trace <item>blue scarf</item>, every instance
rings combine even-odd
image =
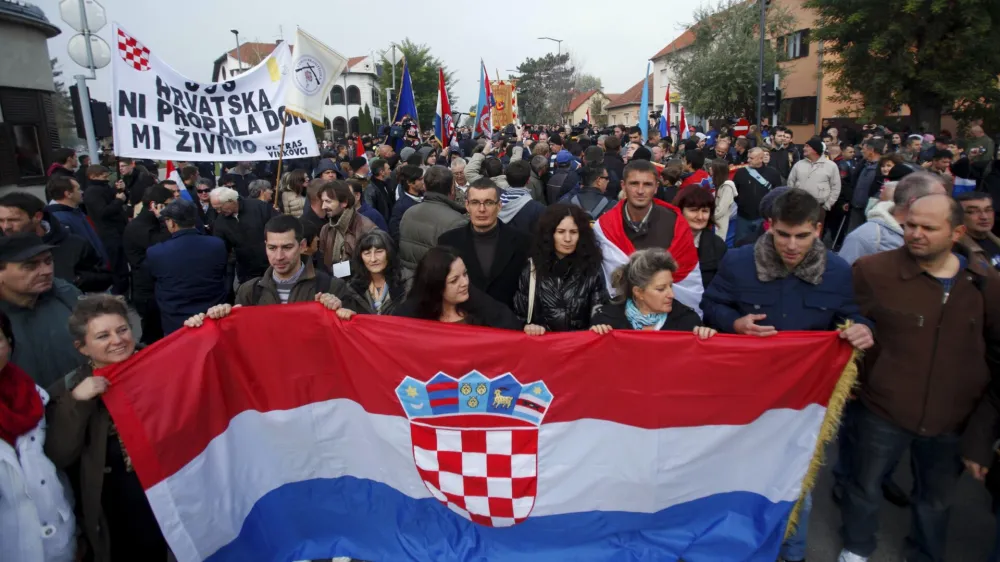
[[[668,313],[658,313],[644,314],[637,308],[632,299],[626,300],[626,316],[633,329],[637,330],[641,330],[648,326],[654,326],[656,330],[661,329],[668,317]]]

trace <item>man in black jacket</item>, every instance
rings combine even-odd
[[[783,186],[790,173],[792,167],[801,157],[792,142],[793,134],[788,128],[778,127],[774,131],[776,147],[771,149],[771,156],[769,166],[778,171],[782,179],[781,184]]]
[[[591,165],[587,164],[582,170],[583,187],[577,192],[570,192],[558,202],[573,205],[581,208],[590,216],[592,221],[596,221],[602,214],[613,207],[617,203],[607,197],[606,193],[610,180],[610,173],[602,162]]]
[[[125,192],[128,197],[128,204],[134,207],[140,203],[143,199],[143,195],[146,189],[156,184],[157,177],[148,172],[143,166],[137,166],[135,160],[125,157],[119,158],[119,179],[116,183],[116,188]]]
[[[499,221],[501,189],[489,178],[481,178],[472,183],[467,193],[466,208],[470,216],[470,224],[444,233],[439,237],[438,244],[454,247],[462,258],[468,271],[470,283],[509,308],[513,310],[513,300],[518,287],[520,274],[527,261],[531,237]]]
[[[111,273],[94,247],[83,238],[72,233],[58,221],[56,217],[45,210],[43,201],[32,195],[22,192],[12,192],[0,198],[0,226],[5,236],[21,233],[32,233],[40,237],[46,245],[53,246],[51,250],[54,264],[54,275],[73,284],[83,292],[101,292],[107,290],[112,281]]]
[[[168,239],[170,235],[159,219],[159,215],[163,208],[175,198],[172,191],[162,186],[154,186],[146,191],[142,211],[128,224],[124,231],[123,242],[124,251],[131,267],[132,301],[141,318],[142,336],[141,343],[150,344],[162,338],[163,334],[160,315],[154,296],[154,280],[145,266],[146,252],[150,246]]]
[[[748,161],[748,166],[739,169],[733,177],[737,192],[736,202],[737,208],[736,241],[748,235],[757,226],[764,221],[759,212],[760,201],[771,190],[782,185],[782,179],[778,170],[764,165],[764,148],[757,147],[749,150]]]
[[[118,295],[128,295],[129,277],[128,265],[122,244],[122,238],[125,227],[131,214],[127,201],[126,184],[120,179],[113,188],[108,181],[109,171],[106,167],[92,166],[88,171],[89,186],[84,190],[83,203],[108,256],[113,277],[112,293]]]
[[[381,214],[387,223],[391,217],[392,208],[395,202],[395,187],[388,184],[391,173],[388,162],[380,158],[376,158],[371,161],[371,180],[365,188],[363,194],[365,202]]]
[[[265,226],[270,219],[279,214],[274,208],[263,201],[240,197],[237,191],[231,188],[220,187],[212,191],[210,195],[211,204],[218,214],[213,229],[213,235],[220,237],[226,242],[227,250],[234,254],[236,262],[236,278],[241,283],[262,275],[268,267],[268,261],[265,249]]]

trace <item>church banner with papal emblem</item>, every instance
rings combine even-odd
[[[317,303],[237,308],[229,317],[175,333],[124,362],[97,373],[112,382],[104,398],[167,541],[179,561],[316,560],[342,556],[371,561],[531,561],[682,560],[689,562],[775,560],[809,473],[815,474],[823,439],[831,437],[854,376],[851,347],[834,332],[791,332],[765,339],[721,334],[703,341],[690,333],[633,331],[562,333],[533,337],[514,331],[366,315],[343,321]]]
[[[283,149],[285,159],[318,156],[319,152],[312,123],[307,119],[284,112],[285,99],[294,88],[311,91],[319,79],[326,81],[335,69],[324,69],[318,61],[305,61],[297,73],[293,73],[291,51],[286,43],[278,44],[268,56],[258,61],[243,61],[245,69],[228,80],[217,83],[202,83],[184,77],[159,58],[155,46],[148,45],[116,24],[113,28],[112,83],[112,117],[115,154],[120,156],[189,162],[204,161],[250,161],[277,160]],[[282,144],[282,122],[286,125]]]

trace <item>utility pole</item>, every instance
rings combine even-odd
[[[84,127],[88,149],[92,162],[99,162],[99,157],[91,108],[90,98],[86,80],[96,78],[95,68],[91,40],[91,32],[89,28],[84,0],[79,0],[80,17],[83,28],[82,32],[86,42],[86,49],[90,76],[78,75],[74,77],[76,81],[79,93],[81,113],[84,121]]]
[[[766,11],[768,0],[758,0],[760,11],[760,18],[759,31],[760,35],[759,48],[759,63],[758,86],[756,108],[756,116],[758,127],[762,122],[762,103],[764,83],[764,63],[765,45],[766,23]]]

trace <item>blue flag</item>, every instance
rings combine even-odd
[[[393,120],[393,123],[402,121],[404,117],[409,116],[416,123],[419,130],[419,121],[411,79],[407,64],[404,60],[404,69],[396,109]],[[398,138],[396,150],[398,153],[402,149],[403,140]]]
[[[643,141],[644,142],[648,141],[649,113],[649,92],[648,87],[650,67],[650,63],[647,61],[647,70],[643,84],[641,103],[638,119],[638,126],[641,132]]]

